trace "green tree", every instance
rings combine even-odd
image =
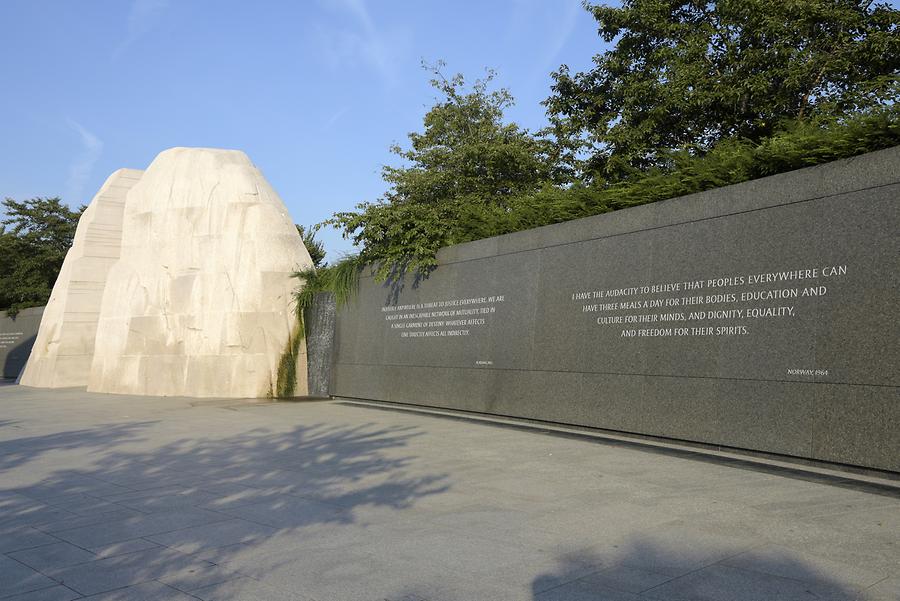
[[[324,266],[325,262],[326,252],[324,244],[315,237],[317,230],[316,226],[311,226],[307,227],[299,224],[294,224],[305,246],[310,255],[314,268],[317,269]]]
[[[394,269],[427,271],[434,263],[434,255],[441,246],[493,235],[491,213],[506,210],[511,199],[537,190],[559,175],[554,170],[553,146],[546,140],[535,136],[513,123],[503,123],[504,110],[514,102],[507,89],[489,89],[495,74],[491,71],[468,88],[462,74],[447,78],[441,74],[442,63],[429,68],[434,76],[430,83],[441,94],[424,118],[423,131],[408,134],[409,147],[391,146],[391,152],[403,160],[401,166],[383,166],[382,177],[390,189],[377,201],[358,204],[355,211],[339,213],[324,223],[337,226],[361,248],[360,261],[379,265],[379,275],[386,276]]]
[[[671,167],[670,152],[684,150],[702,155],[720,140],[736,137],[757,143],[778,131],[783,120],[837,119],[897,100],[900,63],[900,10],[867,0],[624,0],[620,8],[585,4],[598,23],[601,39],[615,46],[594,58],[594,69],[573,75],[564,64],[553,76],[552,94],[545,102],[552,125],[569,162],[578,165],[585,177],[616,181],[652,167]]]
[[[79,218],[85,207],[74,211],[62,203],[59,198],[35,198],[19,202],[8,198],[3,201],[6,218],[0,221],[0,308],[14,313],[23,308],[42,305],[47,302],[67,252],[72,243]]]

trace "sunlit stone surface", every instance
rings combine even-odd
[[[119,258],[122,233],[122,220],[126,194],[137,183],[143,171],[130,169],[120,169],[109,176],[80,218],[72,246],[67,255],[44,312],[39,332],[20,381],[24,385],[39,387],[73,387],[86,385],[92,360],[100,306],[108,271]]]
[[[243,152],[229,150],[176,148],[160,153],[126,197],[120,259],[110,270],[103,296],[88,387],[91,391],[135,394],[210,397],[260,397],[276,391],[278,365],[295,323],[292,311],[292,293],[299,282],[290,273],[311,266],[311,260],[281,199]],[[306,351],[300,347],[295,394],[306,394]]]

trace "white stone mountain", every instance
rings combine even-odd
[[[281,199],[243,152],[233,150],[174,148],[160,153],[127,193],[121,225],[121,250],[106,274],[93,343],[93,355],[86,378],[87,390],[112,393],[201,397],[261,397],[275,392],[279,363],[296,325],[291,296],[300,282],[290,274],[313,264]],[[297,359],[295,394],[306,393],[306,350],[302,347]],[[26,380],[23,384],[50,387],[50,378]],[[45,315],[41,328],[54,328]]]

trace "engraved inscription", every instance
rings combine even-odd
[[[591,314],[594,325],[617,328],[619,338],[628,339],[659,337],[746,336],[752,334],[754,325],[761,320],[790,320],[810,307],[810,300],[829,295],[835,282],[848,274],[848,265],[827,265],[758,273],[740,273],[687,280],[597,289],[584,289],[571,292],[571,302],[579,304],[582,313]]]
[[[24,334],[23,332],[8,332],[6,333],[0,333],[0,349],[5,349],[13,347],[17,343],[23,338]]]
[[[381,308],[384,320],[392,331],[396,331],[400,339],[412,339],[423,338],[436,339],[469,336],[473,330],[486,326],[497,312],[497,307],[506,301],[503,295],[451,299],[445,299],[413,304],[386,306]]]

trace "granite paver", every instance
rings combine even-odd
[[[3,597],[3,601],[73,601],[84,597],[80,594],[62,585],[53,585],[48,587],[37,590],[8,597]]]
[[[31,568],[3,554],[0,558],[0,599],[16,594],[34,591],[54,585],[54,581]]]

